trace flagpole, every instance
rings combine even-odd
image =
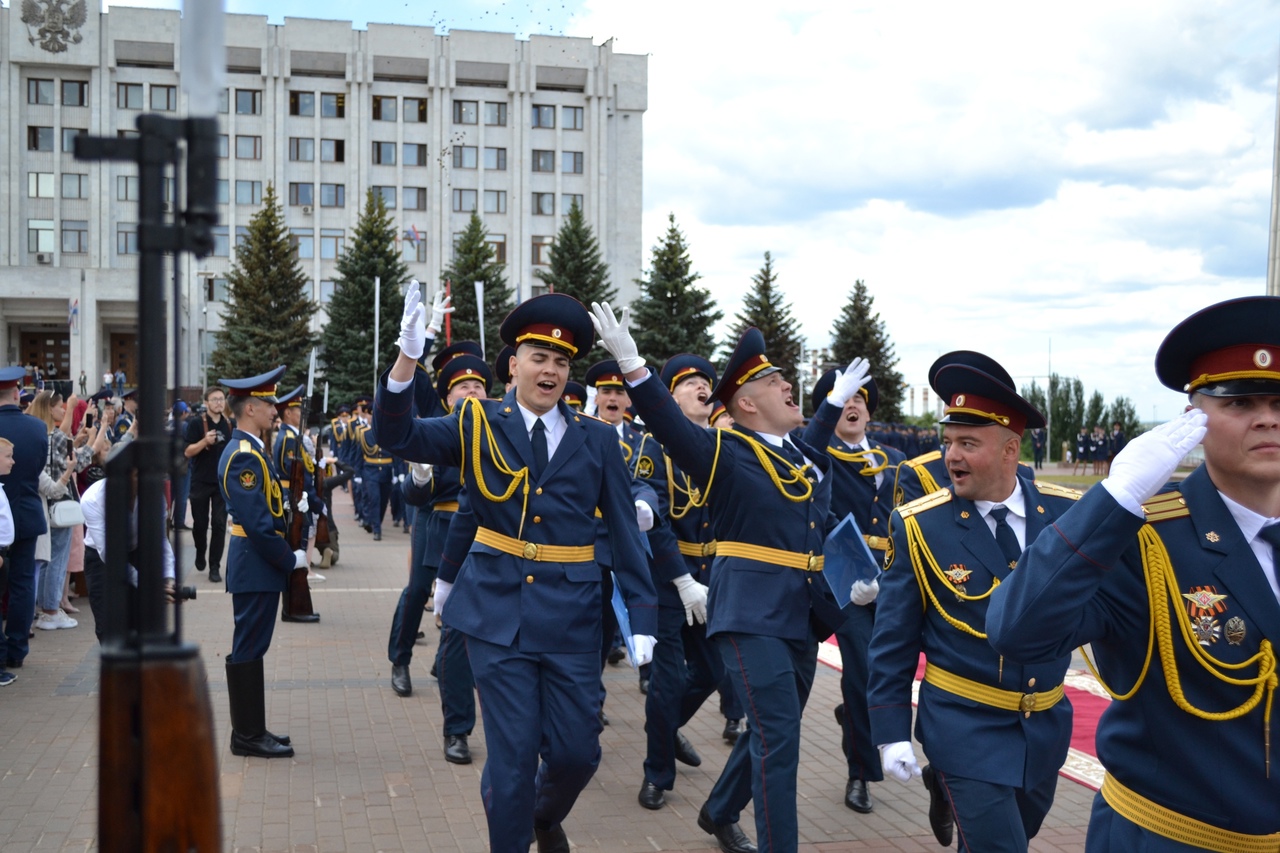
[[[484,310],[484,290],[485,284],[481,279],[474,282],[477,307],[477,313],[479,329],[479,341],[483,357],[485,350],[485,333]]]
[[[374,321],[373,371],[373,387],[377,388],[378,368],[378,353],[380,341],[380,277],[375,277]]]

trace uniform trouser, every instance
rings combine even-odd
[[[475,683],[466,651],[465,636],[460,632],[445,626],[442,630],[435,663],[444,721],[443,734],[448,735],[470,735],[475,726]]]
[[[796,784],[799,755],[801,718],[814,679],[817,657],[817,641],[811,631],[804,641],[735,633],[722,633],[715,636],[726,668],[732,675],[748,721],[748,733],[738,739],[721,774],[710,793],[706,806],[714,824],[737,823],[742,809],[753,800],[759,853],[794,853],[797,849]]]
[[[1133,850],[1145,853],[1200,853],[1204,848],[1189,845],[1161,836],[1133,823],[1113,810],[1098,793],[1094,800],[1086,840],[1085,853],[1128,853]]]
[[[671,606],[660,603],[658,614],[658,632],[648,694],[645,702],[647,749],[644,765],[644,779],[663,790],[672,790],[676,776],[675,757],[675,732],[688,722],[724,678],[724,667],[718,651],[706,636],[705,624],[688,625],[684,605]]]
[[[206,566],[206,549],[208,554],[207,565],[220,568],[226,539],[226,505],[218,485],[201,482],[191,482],[190,497],[192,520],[192,536],[195,555],[195,566],[200,567]]]
[[[363,521],[364,499],[363,493],[364,489],[363,479],[364,473],[361,467],[354,466],[355,472],[351,481],[351,492],[354,511],[356,516]],[[362,482],[356,482],[357,477]]]
[[[868,649],[875,618],[875,603],[866,606],[852,605],[845,608],[846,620],[835,632],[842,659],[841,691],[844,707],[844,727],[842,742],[847,743],[845,754],[848,766],[848,778],[866,781],[883,781],[883,774],[878,750],[872,742],[867,697],[867,687],[869,671]]]
[[[717,687],[720,696],[719,709],[722,715],[728,720],[739,720],[743,718],[744,711],[732,684],[732,675],[726,670],[723,678]],[[723,662],[719,661],[720,665],[723,669]]]
[[[1036,835],[1053,802],[1058,776],[1056,772],[1045,773],[1045,778],[1029,789],[1000,785],[940,772],[935,770],[947,794],[955,816],[955,833],[958,853],[1027,853],[1029,840]],[[1125,850],[1146,849],[1138,847],[1129,847]]]
[[[391,663],[406,666],[411,662],[413,649],[423,619],[424,609],[437,573],[436,567],[423,565],[416,560],[410,570],[409,583],[402,592],[394,613],[389,637],[388,656]]]
[[[364,522],[372,526],[373,532],[380,533],[382,521],[387,509],[392,490],[390,465],[377,465],[365,464],[361,494],[363,503],[361,514]]]
[[[602,676],[612,647],[612,640],[620,628],[612,602],[614,584],[610,567],[601,565],[602,578],[601,582],[602,620],[600,663],[600,672]],[[599,705],[602,710],[607,698],[607,690],[601,677],[599,688]]]
[[[487,815],[491,853],[528,853],[535,821],[546,828],[563,822],[600,762],[598,703],[600,675],[597,652],[524,653],[514,647],[500,646],[466,635],[466,646],[479,694],[488,755],[481,779],[482,799]]]
[[[0,669],[9,661],[22,662],[28,654],[29,648],[28,640],[35,609],[35,551],[38,537],[27,537],[13,541],[6,559],[8,604],[3,637],[0,637]],[[5,590],[0,589],[0,598]]]
[[[405,505],[402,491],[394,481],[392,487],[389,493],[389,504],[392,519],[395,524],[400,524],[404,518],[404,511]]]
[[[245,663],[265,657],[270,645],[280,604],[281,592],[232,593],[234,623],[232,649],[225,661],[232,663]]]

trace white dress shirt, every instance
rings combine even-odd
[[[546,430],[548,461],[552,458],[567,430],[567,424],[557,405],[544,414],[539,415],[527,409],[517,401],[517,407],[524,420],[527,433],[531,439],[535,423],[540,417]]]
[[[106,526],[107,502],[107,479],[103,478],[95,482],[88,487],[80,499],[82,511],[85,519],[84,530],[84,547],[95,549],[105,564],[107,539]],[[165,578],[175,579],[175,560],[170,542],[166,536],[163,547],[163,574]],[[130,545],[135,545],[137,540],[136,515],[136,499],[133,510],[130,514]],[[138,580],[137,568],[129,565],[129,581],[136,588]]]
[[[15,530],[14,521],[10,504],[2,484],[0,484],[0,547],[10,547],[15,539]]]
[[[1009,511],[1006,517],[1006,521],[1015,534],[1020,547],[1025,550],[1026,546],[1026,503],[1020,484],[1016,481],[1011,495],[1004,500],[999,502],[985,501],[974,501],[975,507],[983,517],[988,528],[994,536],[996,529],[996,521],[990,514],[991,509],[1000,505],[1005,506]]]
[[[1238,503],[1219,491],[1220,496],[1255,555],[1273,592],[1280,602],[1280,583],[1278,583],[1273,549],[1271,544],[1258,535],[1263,528],[1280,522],[1280,518],[1267,518]]]

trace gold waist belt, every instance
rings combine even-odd
[[[457,512],[459,509],[459,502],[455,501],[443,501],[432,505],[432,509],[437,512]]]
[[[242,526],[238,524],[232,524],[229,529],[230,535],[247,538],[247,534]],[[277,535],[284,536],[284,534],[280,531],[274,531]]]
[[[1222,853],[1280,853],[1280,833],[1262,836],[1239,833],[1210,825],[1173,811],[1150,800],[1126,787],[1111,775],[1106,774],[1101,789],[1102,797],[1116,812],[1133,823],[1157,835],[1188,845]]]
[[[1006,710],[1021,712],[1028,717],[1034,712],[1047,710],[1057,704],[1064,696],[1064,688],[1061,684],[1049,691],[1026,694],[992,687],[949,672],[927,662],[923,680],[945,691],[982,704]]]
[[[823,567],[823,556],[794,552],[746,543],[719,541],[716,548],[717,556],[744,558],[812,572],[821,571]]]
[[[484,527],[478,527],[475,536],[475,541],[498,550],[504,553],[533,561],[568,563],[595,561],[595,545],[577,546],[561,546],[531,543],[509,537]]]
[[[891,538],[864,534],[863,538],[870,549],[880,551],[888,551]]]
[[[705,543],[700,543],[677,540],[678,548],[682,555],[693,557],[700,557],[713,556],[717,554],[717,540],[712,540]]]
[[[365,454],[364,459],[365,463],[370,464],[391,464],[393,460],[391,458],[379,457],[372,457]]]

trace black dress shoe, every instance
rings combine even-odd
[[[598,719],[602,727],[610,725],[610,721],[608,717],[602,709],[598,713]]]
[[[412,685],[408,665],[393,665],[392,669],[391,682],[392,687],[395,693],[401,696],[409,696],[412,692]]]
[[[365,522],[362,526],[366,533],[372,533],[373,531],[372,525]]]
[[[650,679],[643,677],[639,678],[639,689],[642,694],[647,695],[649,691]]]
[[[757,853],[757,847],[741,830],[737,823],[724,824],[718,825],[713,823],[705,803],[700,810],[697,821],[700,828],[715,837],[722,853]]]
[[[233,755],[268,758],[287,757],[292,757],[295,753],[290,745],[283,744],[265,732],[253,737],[242,735],[233,730],[231,734],[230,748]]]
[[[537,853],[570,853],[570,846],[567,838],[561,826],[558,824],[546,829],[539,829],[535,824],[534,831]]]
[[[652,783],[646,780],[643,784],[638,795],[638,802],[643,808],[651,810],[657,810],[662,808],[666,805],[663,790]]]
[[[316,623],[320,621],[320,615],[316,613],[302,615],[282,614],[282,621],[286,622],[305,623]]]
[[[269,731],[264,731],[264,734],[278,743],[286,746],[291,745],[291,739],[289,736],[276,734]]]
[[[381,541],[382,537],[380,530],[373,533],[373,541]]]
[[[864,814],[872,813],[873,806],[866,781],[859,779],[850,779],[846,785],[845,798],[845,805],[852,810]]]
[[[693,746],[681,732],[677,731],[675,734],[675,758],[682,763],[693,767],[697,767],[701,765],[702,761],[699,755]]]
[[[219,568],[215,566],[210,569],[208,577],[210,582],[215,583],[221,583],[223,579],[219,572]]]
[[[939,844],[944,847],[949,847],[953,841],[954,814],[942,782],[929,764],[922,769],[922,780],[930,795],[928,815],[931,828]]]
[[[626,655],[625,649],[621,647],[612,647],[607,656],[607,662],[610,664],[616,664],[622,661]]]
[[[444,758],[450,763],[466,765],[472,763],[472,759],[467,740],[467,735],[444,735]]]
[[[741,721],[734,719],[726,720],[722,736],[725,741],[730,744],[735,744],[742,733]]]
[[[15,669],[23,667],[23,661],[11,658],[6,661],[4,669]]]

